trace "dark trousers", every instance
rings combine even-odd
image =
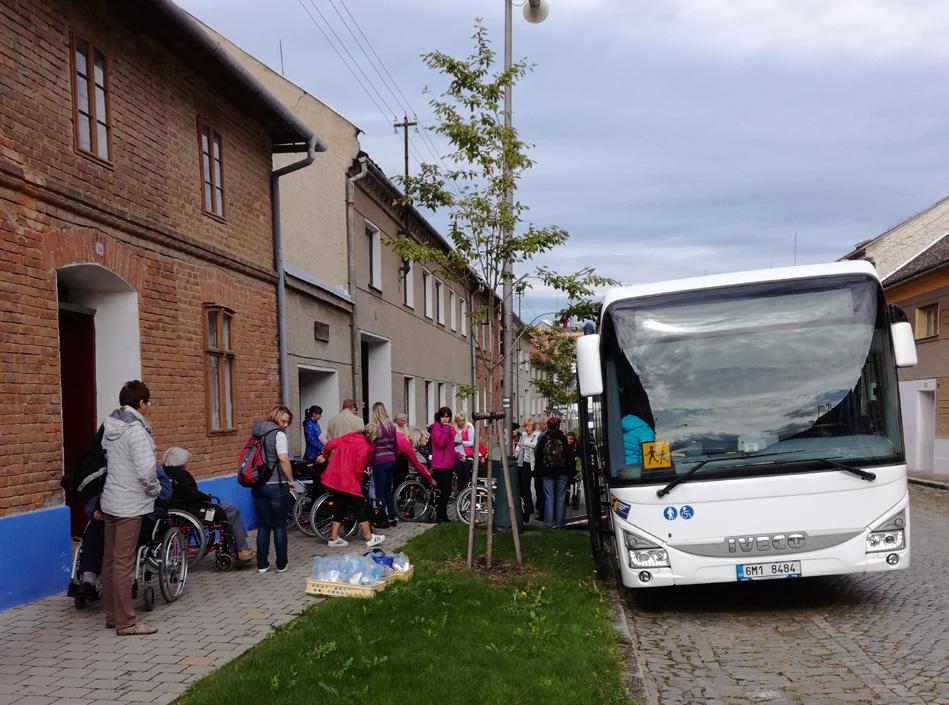
[[[345,523],[346,519],[353,515],[358,523],[368,522],[370,520],[368,504],[365,497],[353,495],[336,490],[332,490],[333,500],[333,521],[341,524]]]
[[[531,465],[527,463],[518,466],[518,475],[520,496],[522,503],[522,510],[525,523],[534,512],[534,504],[531,493]]]
[[[91,572],[101,576],[102,570],[105,535],[105,525],[103,521],[90,520],[82,536],[82,548],[78,566],[79,578],[85,572]]]
[[[467,458],[465,459],[456,459],[455,472],[458,478],[458,490],[459,492],[469,485],[471,480],[473,460]]]
[[[396,489],[407,478],[409,471],[409,461],[403,456],[398,456],[396,462],[393,478],[393,484]]]
[[[269,556],[271,532],[275,548],[277,568],[281,569],[287,566],[288,556],[287,520],[290,503],[290,492],[287,483],[266,484],[252,491],[255,507],[258,517],[257,546],[257,569],[269,568]]]
[[[102,582],[105,617],[107,623],[114,623],[117,630],[128,629],[136,624],[137,619],[132,607],[131,588],[135,570],[136,552],[142,517],[121,518],[106,514],[105,521]]]
[[[390,520],[395,519],[396,515],[394,495],[394,472],[396,463],[392,461],[373,466],[372,477],[374,483],[376,499],[385,506],[387,515]]]
[[[432,469],[432,474],[436,482],[439,494],[436,506],[436,521],[448,521],[447,507],[451,491],[452,477],[453,470],[450,468],[445,469],[444,468]]]

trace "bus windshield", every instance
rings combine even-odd
[[[902,461],[897,382],[885,304],[879,284],[867,276],[847,275],[815,279],[768,282],[618,301],[606,311],[603,330],[605,389],[601,412],[612,483],[666,482],[710,457],[695,479],[827,470],[826,458],[857,467]],[[641,442],[649,440],[650,430],[656,441],[669,443],[671,467],[643,468]]]

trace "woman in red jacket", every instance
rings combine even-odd
[[[451,424],[452,413],[449,407],[441,407],[437,412],[430,431],[432,454],[431,468],[440,491],[436,507],[436,522],[440,523],[449,521],[447,513],[447,506],[451,490],[452,474],[454,470],[456,458],[454,448],[455,429]]]
[[[329,462],[321,477],[322,484],[333,492],[334,498],[333,518],[328,545],[332,547],[343,547],[349,544],[338,535],[342,523],[350,514],[355,516],[367,547],[372,547],[384,542],[385,536],[372,533],[370,528],[368,507],[362,491],[362,483],[374,444],[379,432],[376,424],[368,424],[363,431],[352,432],[330,441],[325,445],[317,463],[323,462],[328,456]],[[434,485],[434,481],[428,471],[417,459],[410,442],[402,434],[397,434],[396,453],[405,456],[421,475]]]

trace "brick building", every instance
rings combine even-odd
[[[272,209],[273,153],[296,153],[301,166],[312,159],[316,138],[239,66],[216,48],[188,16],[167,0],[112,3],[101,0],[0,0],[0,349],[5,363],[0,381],[0,543],[13,552],[11,565],[27,567],[0,587],[0,608],[64,589],[70,558],[70,508],[64,507],[58,479],[88,445],[98,425],[116,405],[120,386],[138,377],[149,385],[154,403],[151,418],[159,454],[174,443],[193,452],[191,469],[199,478],[227,473],[252,421],[279,399],[277,310]],[[211,481],[217,495],[227,496],[236,482]],[[82,523],[81,511],[72,508],[73,533]]]

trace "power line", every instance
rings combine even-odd
[[[346,61],[326,32],[306,6],[302,0],[297,0],[300,5],[337,55],[350,72],[354,78],[381,114],[385,117],[385,112],[366,87],[352,68]],[[387,123],[389,118],[385,118]]]
[[[391,115],[394,120],[398,111],[393,111],[375,85],[362,68],[350,52],[329,21],[316,4],[314,0],[310,0],[310,3],[325,23],[341,47],[349,57],[353,64],[373,90],[386,109]]]

